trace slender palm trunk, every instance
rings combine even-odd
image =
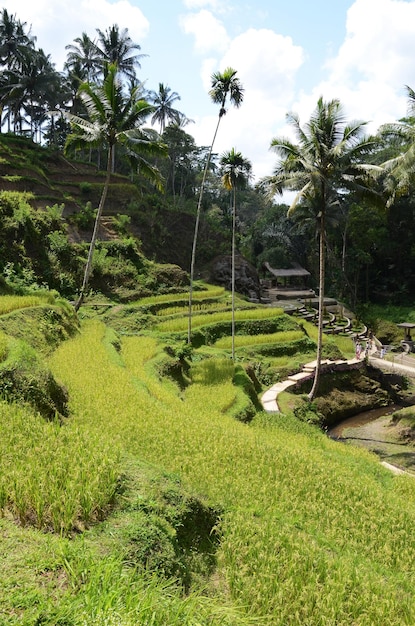
[[[98,234],[102,214],[107,194],[111,176],[111,170],[113,146],[110,146],[108,152],[108,156],[106,176],[95,221],[93,232],[91,239],[85,271],[82,285],[78,299],[75,304],[75,311],[78,311],[84,299],[85,293],[87,289],[92,268],[93,255]]]
[[[312,387],[310,392],[308,395],[308,399],[312,402],[317,392],[320,380],[321,368],[322,342],[323,334],[324,293],[325,277],[325,211],[323,208],[320,221],[319,254],[319,292],[318,315],[318,328],[317,351],[315,373]]]
[[[235,243],[236,221],[236,189],[234,186],[233,193],[233,198],[232,221],[232,258],[231,281],[232,303],[232,320],[231,325],[232,347],[232,360],[235,361]]]
[[[221,114],[219,116],[217,124],[212,142],[209,151],[208,156],[204,170],[199,194],[196,217],[191,259],[190,275],[189,296],[188,323],[188,343],[191,344],[192,322],[192,313],[193,291],[194,276],[195,264],[196,250],[200,218],[201,209],[204,187],[213,149],[214,144],[217,134],[221,118]]]

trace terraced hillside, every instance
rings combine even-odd
[[[152,625],[268,626],[410,624],[415,621],[413,561],[415,550],[412,529],[415,519],[415,484],[412,477],[392,475],[369,453],[331,441],[321,431],[288,412],[273,416],[262,412],[256,401],[268,382],[313,355],[312,324],[275,309],[238,300],[236,364],[229,358],[230,304],[228,292],[201,284],[195,294],[194,345],[183,342],[186,295],[173,294],[143,299],[126,306],[100,302],[83,309],[80,327],[74,324],[71,333],[53,333],[54,319],[46,302],[26,301],[22,310],[17,302],[1,320],[4,336],[0,337],[0,366],[13,356],[18,332],[23,330],[22,313],[37,320],[32,333],[26,332],[26,356],[32,354],[33,371],[41,365],[67,393],[67,413],[52,421],[26,402],[15,403],[4,394],[0,404],[0,622],[6,626],[53,626]],[[342,338],[336,335],[325,339],[326,350],[340,352]],[[65,303],[54,302],[55,316],[59,309],[70,311]]]

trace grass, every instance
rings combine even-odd
[[[304,334],[302,330],[292,330],[269,334],[247,335],[235,335],[235,347],[243,347],[263,344],[282,343],[289,343],[300,339],[304,337]],[[216,341],[215,346],[221,349],[229,349],[232,345],[232,337],[226,336]]]
[[[283,315],[284,311],[280,308],[265,308],[263,309],[257,309],[239,310],[235,311],[235,321],[258,320],[264,320]],[[192,319],[192,327],[195,328],[210,324],[226,322],[231,321],[232,315],[231,311],[221,312],[202,315],[195,315]],[[170,319],[156,324],[155,329],[160,332],[181,332],[187,329],[188,323],[187,317],[183,317],[179,319]]]
[[[242,392],[232,384],[236,371],[231,359],[214,357],[221,351],[212,349],[207,359],[195,351],[189,374],[191,384],[182,391],[158,372],[165,347],[157,334],[120,337],[97,320],[85,320],[80,333],[60,345],[48,359],[48,366],[69,391],[71,417],[62,425],[44,421],[23,407],[1,404],[4,440],[0,440],[1,495],[4,519],[0,519],[0,535],[5,549],[0,552],[0,622],[8,626],[50,626],[131,625],[288,626],[351,626],[400,626],[415,623],[414,572],[415,542],[412,531],[415,520],[415,483],[411,477],[395,477],[379,465],[377,458],[363,450],[333,442],[315,428],[299,422],[290,413],[274,415],[259,412],[249,425],[232,418]],[[192,515],[202,511],[217,511],[208,555],[190,531],[201,526],[201,519]],[[169,555],[186,569],[186,584],[162,575],[167,569],[150,567],[154,560],[164,564]],[[325,344],[350,349],[344,338],[326,337]],[[147,541],[151,546],[146,568],[138,554]],[[282,357],[268,360],[271,367],[288,367],[291,362]],[[275,310],[259,308],[257,320],[278,315]],[[237,311],[245,319],[252,319],[252,311]],[[58,510],[60,522],[53,523],[53,507]],[[301,323],[311,337],[315,327]],[[223,312],[201,317],[222,319]],[[26,526],[15,526],[14,517]],[[55,536],[43,531],[55,529]]]
[[[46,421],[26,408],[0,402],[0,420],[2,436],[0,442],[0,513],[7,511],[23,526],[31,524],[40,529],[51,529],[55,532],[64,535],[95,520],[109,505],[115,493],[119,471],[119,452],[111,443],[100,440],[98,433],[88,437],[74,422],[69,422],[64,426]]]
[[[189,298],[188,291],[183,293],[173,293],[146,297],[139,300],[136,304],[143,306],[153,305],[178,301],[188,302]],[[210,285],[204,285],[202,291],[193,291],[192,299],[196,301],[202,300],[207,297],[212,298],[216,297],[219,298],[225,294],[225,289],[222,287],[217,287]]]
[[[222,309],[230,309],[231,304],[224,302],[225,303],[211,302],[206,302],[202,301],[200,302],[196,302],[193,306],[193,311],[197,313],[201,312],[210,311],[216,312]],[[162,317],[170,315],[177,315],[185,313],[187,314],[186,306],[186,302],[184,301],[182,306],[167,306],[163,308],[157,310],[156,315]]]
[[[233,604],[243,606],[249,619],[259,618],[268,625],[297,624],[409,624],[415,617],[415,603],[411,589],[414,582],[411,563],[415,552],[411,529],[415,519],[415,485],[410,479],[393,477],[380,467],[376,459],[363,451],[349,448],[328,440],[316,430],[300,427],[290,418],[257,417],[252,426],[240,424],[225,414],[232,399],[232,386],[226,382],[219,385],[192,384],[182,398],[171,389],[162,390],[148,368],[157,346],[141,336],[123,340],[124,368],[116,367],[108,358],[100,338],[104,334],[99,325],[87,325],[83,335],[64,344],[52,358],[56,372],[67,383],[71,394],[75,419],[121,447],[127,453],[181,475],[184,485],[221,504],[225,512],[220,528],[222,538],[218,558],[216,589],[228,590]],[[71,362],[83,363],[82,368],[71,368]],[[144,382],[138,385],[144,372]]]
[[[53,294],[49,293],[48,294],[23,296],[9,295],[0,296],[0,315],[4,315],[16,310],[30,307],[41,306],[48,304],[54,304],[55,298]]]

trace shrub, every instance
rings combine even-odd
[[[0,395],[9,402],[25,402],[29,404],[45,418],[52,419],[57,415],[68,416],[68,393],[55,379],[52,374],[37,358],[36,351],[23,341],[11,340],[8,358],[0,364]]]
[[[85,230],[91,228],[94,224],[96,213],[96,209],[93,209],[91,202],[87,202],[84,207],[81,208],[77,213],[73,214],[72,219],[80,228]]]
[[[88,182],[84,181],[79,183],[79,186],[81,193],[86,195],[90,193],[92,189],[92,184]]]

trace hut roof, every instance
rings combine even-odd
[[[272,274],[277,277],[300,277],[309,276],[310,272],[298,265],[288,269],[278,269],[272,268],[268,262],[265,262],[264,265],[268,271]]]

